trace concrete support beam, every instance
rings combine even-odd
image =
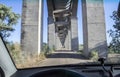
[[[68,33],[66,37],[64,45],[66,47],[62,47],[62,45],[60,41],[60,38],[59,38],[57,33],[55,33],[55,46],[56,50],[71,50],[71,30],[68,30]]]
[[[77,51],[79,50],[79,46],[78,48],[79,45],[78,38],[78,22],[77,17],[71,17],[71,49]]]
[[[26,54],[40,54],[40,52],[42,49],[42,37],[43,39],[42,32],[43,28],[42,30],[43,23],[42,25],[43,17],[43,8],[42,10],[43,6],[43,0],[23,0],[23,4],[22,19],[22,26],[21,33],[22,31],[21,35],[22,39],[21,37],[21,44],[22,48],[21,46],[23,52]]]
[[[77,15],[77,10],[78,0],[73,0],[72,3],[73,1],[72,6],[72,8],[68,9],[66,9],[70,7],[71,6],[67,6],[67,7],[65,10],[66,2],[68,1],[64,0],[51,0],[53,1],[47,0],[48,10],[48,15],[49,17],[53,17],[54,18],[54,22],[51,22],[55,24],[48,24],[48,34],[49,38],[48,36],[49,47],[50,47],[54,46],[56,50],[73,50],[77,51],[78,49],[78,31],[77,28],[78,30],[77,26],[78,27],[76,15]],[[51,18],[49,18],[48,21],[51,21]],[[60,30],[62,26],[63,30]],[[71,12],[72,10],[72,14]],[[71,17],[72,15],[72,19]],[[56,25],[56,28],[55,27]],[[68,27],[65,27],[66,26]],[[56,30],[56,33],[55,31]]]
[[[65,40],[65,48],[62,48],[62,46],[59,38],[57,33],[55,31],[55,26],[54,21],[52,16],[49,16],[48,19],[48,40],[49,48],[51,49],[55,48],[57,50],[71,50],[71,30],[68,30],[68,33]]]
[[[42,45],[43,47],[42,43],[43,45],[43,7],[44,9],[43,5],[44,7],[43,3],[44,5],[43,0],[39,0],[39,12],[38,25],[38,54],[39,56],[41,49],[42,51]]]
[[[94,51],[98,51],[99,55],[99,57],[106,57],[107,55],[107,48],[106,35],[105,20],[104,15],[103,0],[82,0],[82,12],[83,16],[82,14],[83,18],[83,32],[84,48],[84,54],[86,57],[90,56],[90,52]]]
[[[50,49],[53,49],[55,46],[55,26],[54,22],[53,17],[48,17],[48,44]]]

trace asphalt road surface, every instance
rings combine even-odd
[[[86,59],[84,56],[79,53],[72,51],[58,51],[60,52],[56,51],[58,52],[54,52],[46,56],[48,57],[44,60],[39,62],[39,65],[42,66],[49,66],[62,65],[74,64],[78,64],[83,63],[91,62],[91,60]]]

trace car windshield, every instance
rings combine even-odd
[[[2,37],[8,49],[17,68],[26,68],[41,67],[50,66],[67,65],[71,65],[96,64],[98,63],[98,58],[104,58],[107,60],[104,62],[111,64],[119,64],[120,62],[120,19],[119,17],[120,13],[119,0],[7,0],[9,1],[4,0],[0,0],[0,34]]]

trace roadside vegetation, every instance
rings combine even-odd
[[[110,43],[109,47],[110,53],[120,53],[120,19],[117,14],[117,11],[113,11],[111,18],[112,18],[114,22],[113,29],[111,29],[108,31],[109,35],[112,39],[112,41]]]
[[[11,34],[12,31],[13,33],[15,29],[12,27],[15,26],[18,22],[19,17],[20,19],[20,15],[13,12],[11,7],[8,7],[2,4],[0,4],[0,35],[3,37],[4,41],[8,42],[7,41],[6,37],[7,39]]]
[[[47,53],[48,55],[48,50],[47,45],[48,44],[44,43],[43,48],[43,52],[42,50],[39,56],[37,55],[39,54],[33,54],[32,56],[30,55],[25,56],[22,51],[20,47],[20,43],[15,42],[17,43],[10,42],[6,44],[9,51],[15,63],[18,68],[26,68],[30,67],[28,68],[33,67],[38,67],[41,61],[45,60],[46,58]]]
[[[40,55],[38,57],[38,54],[35,54],[31,56],[25,56],[22,51],[21,48],[21,47],[20,43],[15,42],[11,42],[6,39],[11,36],[11,33],[15,31],[14,26],[16,26],[19,18],[20,18],[20,15],[13,12],[12,13],[12,8],[6,6],[2,4],[0,4],[0,36],[2,36],[4,41],[5,41],[6,45],[7,46],[10,53],[15,63],[18,68],[23,68],[34,67],[38,67],[39,63],[46,59],[46,57],[49,53],[50,54],[55,51],[55,46],[54,46],[51,48],[49,48],[47,43],[43,43],[43,47]],[[118,12],[114,11],[112,16],[110,17],[112,18],[114,22],[113,29],[112,29],[108,31],[109,34],[112,39],[112,42],[111,40],[109,47],[108,45],[109,53],[108,58],[108,62],[120,62],[120,34],[120,19],[117,15],[117,13]],[[97,61],[98,57],[98,55],[97,51],[93,51],[91,54],[91,58],[93,61]],[[78,53],[82,54],[83,50],[83,45],[79,45],[79,49]]]

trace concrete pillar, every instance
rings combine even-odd
[[[58,36],[56,32],[55,43],[56,50],[71,50],[71,30],[68,30],[68,34],[66,36],[64,45],[66,46],[64,47],[62,47],[62,45]]]
[[[55,46],[55,26],[54,21],[52,16],[49,16],[48,19],[48,44],[50,49],[53,49]]]
[[[54,21],[52,16],[49,16],[48,19],[48,40],[49,48],[51,49],[55,48],[57,50],[71,50],[71,30],[68,30],[68,33],[65,40],[65,48],[63,48],[59,38],[57,32],[55,32],[55,26]]]
[[[78,38],[77,37],[78,37],[77,33],[79,32],[75,32],[78,30],[76,29],[78,25],[77,24],[77,17],[76,19],[77,12],[77,8],[78,0],[73,0],[72,9],[71,7],[72,15],[70,15],[74,17],[71,19],[73,29],[69,28],[71,29],[68,29],[68,35],[67,33],[65,40],[64,45],[63,47],[60,41],[60,37],[59,39],[57,32],[54,32],[55,31],[53,25],[56,26],[53,24],[48,24],[48,31],[49,29],[48,34],[49,32],[48,37],[49,35],[48,39],[49,43],[49,47],[53,47],[51,46],[55,45],[55,49],[58,50],[78,50],[78,43],[77,45],[78,42]],[[60,1],[57,0],[53,1],[47,0],[48,10],[48,16],[51,17],[53,16],[53,11],[60,9],[64,9],[65,5],[66,5],[66,1],[64,0],[58,0]],[[71,23],[70,25],[66,25],[66,26],[71,27]],[[53,31],[54,33],[51,32],[50,29],[53,30]],[[62,16],[61,19],[62,20],[63,20]],[[77,40],[75,40],[76,38],[77,38]],[[50,19],[51,21],[51,18]],[[55,35],[52,35],[53,34]]]
[[[90,56],[90,52],[93,51],[98,51],[99,57],[106,57],[107,55],[107,48],[106,35],[105,20],[104,15],[103,0],[82,0],[82,14],[83,18],[82,16],[83,20],[83,33],[84,49],[84,54],[86,57]]]
[[[76,21],[78,21],[76,16],[72,17],[71,18],[71,49],[77,51],[78,51],[79,47],[77,46],[79,45],[78,38],[78,22]]]
[[[22,19],[22,24],[21,33],[22,31],[21,36],[21,41],[22,51],[26,54],[40,54],[40,52],[42,49],[42,37],[43,39],[42,32],[43,28],[42,30],[43,23],[42,25],[43,15],[43,0],[23,0],[23,4]]]
[[[43,0],[39,0],[39,12],[38,25],[38,54],[39,56],[41,49],[42,51],[42,45],[43,47],[42,43],[43,45],[43,7],[44,9],[43,5],[44,7],[43,3],[44,5]]]

